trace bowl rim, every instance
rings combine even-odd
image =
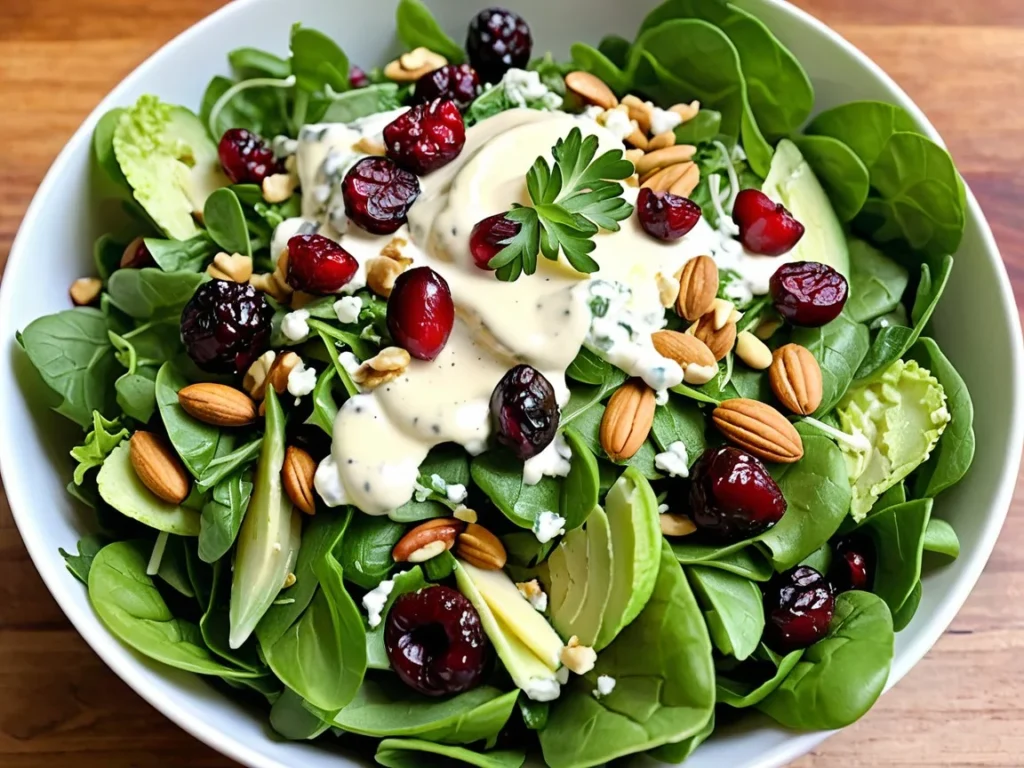
[[[110,669],[154,708],[191,735],[227,757],[254,768],[286,768],[285,764],[260,752],[231,733],[212,726],[186,708],[162,698],[156,683],[128,667],[129,655],[88,609],[83,609],[64,596],[65,588],[56,580],[64,575],[64,567],[55,567],[53,554],[35,536],[25,534],[33,529],[31,518],[32,502],[16,478],[6,469],[14,465],[12,441],[0,440],[0,472],[12,514],[33,563],[49,591],[77,631]],[[922,659],[948,627],[975,586],[992,552],[1008,512],[1019,472],[1024,435],[1024,411],[1018,406],[1011,415],[1010,444],[1018,449],[1003,468],[995,502],[962,576],[944,599],[944,608],[929,617],[927,628],[894,659],[885,690],[889,690]],[[119,103],[130,86],[217,20],[247,14],[263,0],[235,0],[199,20],[159,48],[121,80],[88,115],[52,163],[24,215],[9,253],[8,264],[29,258],[23,244],[43,208],[43,203],[75,154],[88,144],[100,116]],[[908,94],[874,61],[822,21],[786,0],[735,0],[738,6],[762,5],[809,26],[871,73],[891,94],[893,100],[910,112],[927,137],[944,144],[937,130]],[[997,259],[997,287],[1006,307],[1016,306],[1006,268],[987,219],[971,189],[965,183],[968,211],[976,219],[986,255]],[[756,768],[779,767],[805,754],[836,731],[798,733],[758,757]],[[1012,345],[1010,364],[1014,381],[1024,382],[1024,341],[1018,314],[1007,311],[1007,325]],[[0,286],[0,339],[14,338],[8,319],[14,286],[5,279]],[[0,400],[16,394],[0,388]]]

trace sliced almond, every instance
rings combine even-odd
[[[703,366],[715,366],[716,361],[711,351],[706,344],[694,336],[671,330],[660,330],[651,335],[652,342],[657,352],[664,357],[675,361],[683,368],[693,363]]]
[[[678,315],[691,322],[697,320],[711,309],[719,289],[719,276],[717,264],[711,256],[701,255],[685,263],[680,277],[679,292],[676,308]]]
[[[725,401],[712,412],[712,421],[722,434],[731,442],[763,460],[780,463],[794,463],[803,456],[802,439],[792,424],[778,411],[769,405],[752,399],[738,398]]]
[[[648,172],[657,168],[661,168],[680,163],[692,161],[697,148],[692,145],[683,144],[673,146],[647,153],[636,165],[636,170],[642,176]]]
[[[650,132],[651,124],[653,117],[653,106],[633,95],[628,95],[623,98],[621,103],[628,109],[630,119],[637,121],[639,129],[646,135]]]
[[[131,437],[129,446],[131,463],[140,481],[155,495],[162,500],[171,504],[181,504],[189,494],[190,488],[189,477],[184,467],[166,438],[146,431],[137,431]]]
[[[282,483],[285,491],[292,503],[305,513],[311,515],[315,514],[314,476],[316,469],[316,462],[308,452],[295,446],[288,446],[282,468]]]
[[[419,562],[429,559],[421,556],[427,552],[437,549],[437,542],[441,542],[441,549],[434,554],[450,549],[454,546],[457,536],[465,529],[466,524],[453,518],[437,518],[423,523],[409,530],[397,543],[392,551],[392,557],[397,562],[410,562],[413,557],[421,558]]]
[[[640,379],[631,379],[619,387],[609,400],[600,427],[600,442],[607,455],[614,461],[624,461],[634,456],[646,440],[652,428],[656,404],[655,392]]]
[[[700,101],[694,100],[688,104],[682,103],[671,106],[669,111],[676,113],[681,117],[684,123],[696,117],[700,110]]]
[[[799,344],[789,343],[775,350],[769,372],[769,380],[773,393],[787,409],[797,414],[805,416],[812,414],[821,405],[822,395],[822,376],[819,364],[809,350]]]
[[[222,427],[238,427],[250,424],[257,418],[257,407],[251,398],[242,391],[223,384],[204,382],[183,387],[178,393],[179,404],[188,414],[205,423]]]
[[[458,536],[456,546],[456,553],[459,558],[479,568],[486,570],[501,570],[507,562],[507,553],[501,541],[490,531],[476,523],[470,523],[462,533]]]
[[[650,139],[648,146],[648,151],[654,151],[667,148],[675,145],[676,137],[674,131],[667,131],[656,135]]]
[[[648,147],[649,141],[646,133],[639,128],[638,128],[624,140],[625,142],[636,148],[646,151]]]
[[[589,104],[593,104],[605,109],[611,109],[618,105],[618,100],[611,88],[601,80],[591,73],[580,71],[575,71],[565,75],[565,84],[567,88]]]

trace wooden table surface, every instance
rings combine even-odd
[[[874,59],[902,85],[938,127],[990,219],[1019,297],[1024,291],[1024,165],[1024,0],[797,0],[799,4],[835,28]],[[1024,486],[1020,482],[1005,530],[984,575],[957,619],[927,657],[860,722],[825,743],[795,766],[1024,766],[1024,613],[1020,602],[1024,593]],[[106,668],[71,627],[37,576],[18,535],[5,498],[0,497],[0,767],[142,768],[187,765],[197,768],[232,765],[154,711]],[[222,0],[0,0],[0,260],[5,262],[20,219],[51,161],[99,99],[159,46],[220,5]]]

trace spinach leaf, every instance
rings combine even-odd
[[[156,369],[150,367],[139,368],[139,373],[129,372],[120,377],[115,383],[116,398],[119,406],[127,416],[143,424],[148,423],[156,408],[154,379],[156,374]]]
[[[660,451],[667,451],[672,443],[679,441],[684,443],[691,466],[707,447],[705,432],[705,418],[699,407],[683,398],[670,396],[666,404],[656,409],[651,434]]]
[[[832,137],[849,147],[861,160],[869,170],[879,158],[891,136],[898,132],[917,131],[917,126],[912,116],[904,109],[892,104],[874,101],[860,101],[845,104],[823,112],[816,116],[806,128],[806,134]]]
[[[186,541],[184,537],[165,534],[166,538],[164,549],[156,575],[165,583],[184,597],[191,598],[196,597],[188,572],[186,561]]]
[[[174,617],[146,572],[148,544],[137,541],[121,541],[106,545],[94,558],[89,573],[89,599],[100,620],[120,640],[144,655],[173,667],[200,674],[213,675],[231,679],[257,677],[257,673],[228,666],[217,661],[205,646],[199,628],[193,623]]]
[[[378,746],[375,759],[378,764],[391,768],[445,768],[451,765],[453,761],[483,768],[520,768],[525,761],[526,756],[524,752],[504,750],[482,753],[459,747],[441,745],[434,742],[414,739],[385,739]]]
[[[502,450],[491,450],[473,459],[471,463],[471,474],[473,481],[490,499],[493,504],[510,520],[519,527],[532,529],[542,512],[547,511],[560,513],[561,483],[553,478],[544,477],[535,485],[527,485],[523,479],[522,464],[509,452]]]
[[[601,460],[610,461],[601,444],[600,437],[600,429],[605,410],[605,406],[597,402],[573,415],[571,422],[579,438],[590,448],[591,452]],[[657,451],[652,441],[647,439],[634,456],[622,462],[614,462],[618,466],[635,467],[646,479],[656,479],[662,477],[654,464]],[[571,395],[566,411],[573,404]],[[565,418],[563,414],[562,426],[565,427]]]
[[[715,547],[688,546],[680,541],[672,543],[673,553],[682,565],[698,565],[719,569],[758,582],[767,582],[775,572],[769,560],[757,547],[749,546],[716,557]]]
[[[579,352],[567,369],[566,375],[573,380],[582,383],[592,385],[602,385],[609,376],[613,375],[613,365],[586,348],[582,347]]]
[[[923,593],[921,582],[918,581],[910,595],[898,611],[893,616],[893,628],[895,632],[899,632],[906,628],[910,623],[918,610]]]
[[[618,368],[610,367],[604,379],[593,386],[583,386],[573,387],[570,393],[570,397],[566,405],[561,411],[559,428],[564,430],[584,413],[601,402],[612,394],[626,379],[626,374]],[[578,367],[577,372],[581,371]]]
[[[230,128],[244,128],[258,135],[271,137],[284,134],[289,135],[293,134],[287,111],[287,98],[283,89],[288,81],[274,78],[261,78],[263,84],[246,81],[237,84],[227,77],[216,76],[211,79],[202,98],[199,117],[216,141]],[[237,85],[236,91],[220,106],[220,110],[214,117],[212,110],[225,94]]]
[[[373,737],[408,736],[444,744],[468,744],[496,737],[510,717],[518,696],[518,690],[504,693],[490,686],[482,686],[447,699],[433,700],[411,694],[406,686],[396,680],[379,680],[367,678],[352,702],[334,716],[333,723],[344,731]]]
[[[235,192],[229,188],[224,187],[214,191],[206,200],[203,213],[203,222],[211,238],[229,254],[237,253],[252,257],[252,248],[249,237],[248,228],[243,210]]]
[[[402,106],[398,91],[398,85],[394,83],[380,83],[349,91],[333,96],[327,105],[325,114],[319,119],[324,122],[333,122],[350,123],[360,118],[395,109]]]
[[[406,526],[384,517],[356,514],[351,521],[347,534],[342,541],[339,552],[339,558],[346,579],[365,589],[373,589],[388,576],[394,565],[391,552],[406,530]]]
[[[951,419],[940,439],[930,459],[919,469],[915,479],[914,492],[917,497],[934,497],[959,482],[967,472],[973,462],[975,451],[975,437],[973,427],[974,408],[970,394],[963,380],[950,362],[943,354],[935,341],[929,338],[922,338],[910,351],[910,356],[931,372],[942,386],[947,398],[947,406]]]
[[[289,62],[269,52],[250,47],[242,47],[228,52],[228,61],[233,71],[242,79],[247,79],[257,77],[267,77],[281,79],[288,77],[291,73]]]
[[[165,363],[157,373],[155,392],[158,408],[169,440],[188,470],[194,477],[199,478],[216,453],[221,437],[220,431],[215,427],[199,421],[188,415],[180,405],[178,399],[178,391],[189,384],[179,371],[170,363]]]
[[[446,58],[451,64],[462,64],[465,60],[465,54],[460,46],[445,33],[427,6],[420,0],[400,0],[396,12],[396,25],[398,37],[408,50],[424,47]]]
[[[627,64],[620,65],[614,62],[603,52],[585,43],[576,43],[571,46],[570,51],[572,59],[578,69],[591,73],[608,85],[612,91],[621,96],[630,89],[630,79],[624,71]]]
[[[429,581],[436,582],[442,581],[452,575],[456,569],[457,563],[453,555],[449,552],[442,552],[442,553],[426,561],[423,566],[426,577]]]
[[[153,268],[117,270],[108,281],[107,290],[112,303],[131,317],[144,320],[159,317],[179,316],[184,306],[201,283],[208,279],[205,274],[193,272],[167,272]]]
[[[666,763],[677,764],[682,763],[691,756],[696,749],[709,738],[714,730],[716,721],[714,711],[703,728],[693,735],[681,741],[664,745],[651,750],[648,754],[655,759]]]
[[[530,699],[524,694],[521,694],[518,699],[518,706],[525,726],[530,730],[538,731],[542,730],[546,727],[550,713],[550,702],[537,702]]]
[[[386,601],[381,613],[382,621],[375,627],[365,630],[367,666],[372,669],[388,670],[392,668],[385,649],[384,638],[385,623],[383,619],[388,613],[397,598],[404,594],[417,591],[427,586],[421,567],[415,566],[408,570],[395,575],[393,580],[394,586]],[[439,558],[434,558],[426,562],[432,562]]]
[[[234,443],[230,435],[224,435],[218,444],[218,449],[215,456],[204,469],[198,479],[197,485],[202,491],[212,487],[233,472],[244,467],[257,458],[262,447],[263,437],[258,437],[237,448],[233,448]]]
[[[774,668],[774,673],[766,679],[757,673],[771,662],[764,662],[748,665],[742,665],[735,670],[728,672],[718,670],[716,674],[716,702],[738,709],[748,708],[758,704],[780,686],[803,656],[805,649],[798,649],[784,656]]]
[[[680,741],[702,731],[714,709],[714,674],[711,643],[695,598],[667,543],[663,543],[657,580],[651,598],[641,612],[598,657],[595,669],[566,686],[551,712],[548,726],[539,734],[545,760],[551,768],[580,768],[602,764],[624,755]],[[598,699],[592,695],[598,675],[610,675],[618,681],[614,691]]]
[[[93,251],[93,259],[98,276],[104,281],[108,280],[110,275],[120,268],[120,262],[126,247],[124,243],[118,242],[111,234],[103,234],[94,242]]]
[[[92,137],[93,155],[98,165],[109,179],[122,190],[127,191],[131,188],[118,163],[113,148],[113,138],[115,130],[126,110],[120,106],[106,112],[98,121]]]
[[[469,461],[466,452],[457,444],[443,444],[432,449],[419,467],[420,483],[423,487],[434,490],[429,497],[420,501],[415,497],[389,515],[392,520],[399,522],[411,522],[449,515],[459,505],[444,494],[448,485],[468,486],[470,481]],[[440,482],[434,480],[435,474]]]
[[[869,350],[870,342],[869,333],[866,326],[853,320],[845,312],[828,324],[818,328],[798,328],[793,331],[791,341],[807,348],[819,363],[822,375],[822,402],[813,415],[818,418],[830,412],[845,394]]]
[[[582,525],[598,503],[599,495],[599,471],[596,457],[573,429],[565,430],[564,436],[572,451],[572,455],[570,471],[561,485],[559,507],[560,513],[565,519],[565,530],[569,531]]]
[[[960,549],[960,542],[954,529],[947,521],[936,518],[930,518],[924,534],[923,547],[924,551],[943,555],[954,560],[959,557]]]
[[[113,416],[117,412],[114,383],[120,372],[108,334],[104,316],[98,309],[80,308],[61,312],[39,318],[28,325],[18,338],[33,365],[47,386],[63,399],[55,411],[87,428],[93,421],[93,412],[97,411],[106,416]]]
[[[326,336],[349,347],[360,360],[365,360],[374,356],[375,352],[374,346],[369,342],[363,339],[357,334],[341,330],[320,320],[312,319],[307,322],[310,328],[318,333],[322,338]],[[332,362],[337,354],[336,349],[332,352],[331,345],[325,339],[325,343],[332,358]],[[342,380],[349,377],[346,371]],[[344,369],[342,366],[339,375]]]
[[[318,427],[329,436],[333,436],[333,424],[338,412],[338,406],[335,401],[332,391],[333,380],[337,370],[332,367],[326,367],[320,374],[312,395],[313,409],[305,424]]]
[[[252,490],[251,477],[246,473],[238,472],[217,483],[213,488],[212,498],[203,506],[201,517],[201,525],[198,543],[198,553],[201,560],[207,563],[214,563],[224,556],[235,542]]]
[[[795,143],[825,190],[839,219],[844,222],[852,221],[862,209],[870,193],[870,179],[868,169],[857,155],[846,144],[830,136],[805,136],[792,137]],[[857,294],[851,289],[851,300]]]
[[[692,388],[685,384],[681,384],[670,389],[670,391],[681,395],[695,401],[710,404],[715,406],[720,405],[722,401],[711,395],[698,389]]]
[[[894,506],[874,515],[865,522],[862,529],[870,535],[875,547],[875,564],[872,591],[884,600],[893,614],[897,613],[909,597],[920,578],[925,536],[932,509],[932,499],[921,499]]]
[[[79,540],[77,544],[77,554],[72,554],[61,548],[57,551],[64,558],[66,567],[71,574],[84,584],[88,585],[89,572],[95,557],[107,543],[106,539],[99,535],[88,535]]]
[[[849,299],[844,309],[854,321],[865,323],[892,311],[899,305],[908,284],[909,276],[905,268],[862,240],[851,238],[849,242],[850,260],[850,274]]]
[[[321,735],[330,727],[330,723],[320,718],[304,705],[303,698],[286,687],[271,707],[269,719],[271,726],[276,733],[289,740],[311,740]]]
[[[685,144],[698,145],[713,141],[720,132],[722,117],[720,112],[709,109],[701,109],[695,117],[678,126],[674,130],[677,144]]]
[[[206,646],[215,654],[229,663],[244,669],[263,674],[267,674],[267,667],[261,659],[254,642],[249,638],[239,649],[231,649],[229,641],[230,630],[229,607],[231,582],[230,561],[217,561],[209,569],[210,575],[209,594],[204,605],[205,609],[200,621],[200,629]]]
[[[206,232],[201,232],[190,239],[183,241],[154,238],[145,238],[144,242],[147,249],[160,269],[166,272],[175,272],[182,271],[201,272],[218,251],[217,245]]]
[[[834,616],[825,638],[806,649],[801,659],[779,687],[758,704],[758,708],[785,727],[802,730],[826,730],[844,727],[859,719],[873,705],[884,688],[892,661],[894,638],[890,613],[884,602],[874,594],[853,590],[837,597]]]
[[[765,625],[762,594],[756,582],[723,570],[701,566],[689,566],[684,571],[701,607],[712,641],[718,651],[742,661],[752,654],[760,642]]]
[[[347,56],[335,42],[320,32],[295,24],[291,29],[290,44],[291,55],[290,67],[298,88],[308,93],[322,91],[329,85],[334,91],[341,92],[349,89],[349,64]]]

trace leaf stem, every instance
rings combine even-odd
[[[233,85],[220,96],[211,108],[208,123],[208,127],[210,134],[215,140],[220,138],[217,128],[217,121],[222,111],[231,100],[240,93],[251,88],[262,87],[289,88],[295,86],[296,80],[294,74],[284,79],[268,78],[256,78],[240,82]],[[298,102],[298,95],[295,101]]]
[[[844,444],[855,451],[862,452],[867,452],[871,450],[871,442],[863,435],[851,435],[830,426],[807,415],[803,421],[823,432],[837,441]]]

